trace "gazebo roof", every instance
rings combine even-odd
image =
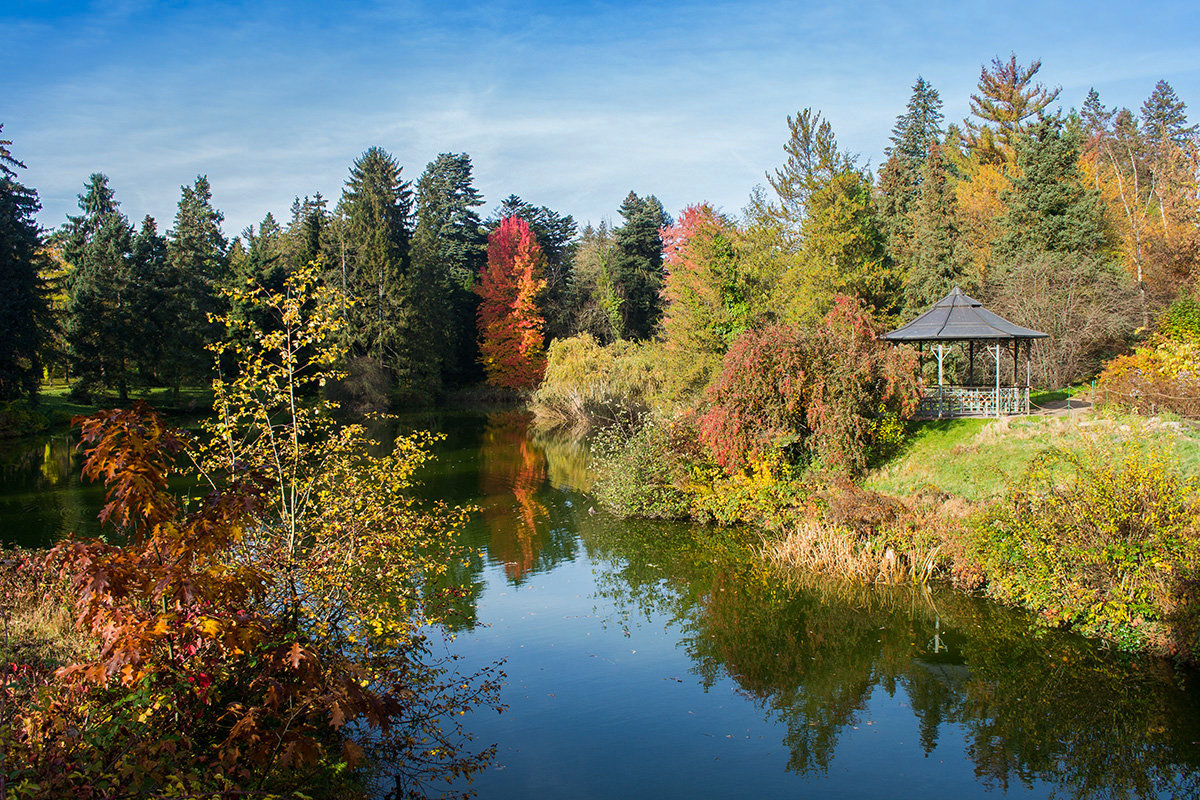
[[[882,335],[882,339],[901,342],[934,341],[953,341],[1045,338],[1048,334],[1019,326],[984,308],[980,302],[964,294],[956,285],[948,295],[908,324]]]

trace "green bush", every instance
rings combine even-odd
[[[1182,479],[1173,469],[1167,455],[1148,442],[1134,438],[1101,440],[1072,450],[1052,447],[1036,457],[1024,477],[1013,485],[982,532],[980,552],[992,594],[1039,612],[1046,621],[1076,628],[1084,634],[1102,636],[1130,648],[1158,645],[1191,650],[1194,644],[1178,642],[1180,592],[1200,555],[1199,510],[1195,481]]]
[[[5,403],[0,403],[0,438],[15,438],[34,434],[44,431],[50,426],[50,422],[45,415],[33,409],[26,400],[16,400]]]
[[[1164,312],[1158,327],[1161,334],[1170,338],[1184,340],[1200,341],[1200,293],[1195,296],[1186,296],[1177,300]]]
[[[594,493],[604,506],[620,516],[671,519],[687,519],[692,513],[692,479],[697,472],[710,466],[698,445],[694,428],[685,420],[669,421],[650,415],[642,424],[632,429],[621,426],[612,426],[598,433],[592,443],[593,466],[595,474]]]

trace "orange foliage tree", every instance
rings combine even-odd
[[[546,284],[542,277],[545,260],[541,248],[526,221],[518,217],[506,217],[488,237],[488,261],[476,290],[481,299],[477,317],[482,361],[491,385],[518,391],[533,389],[542,379],[546,365],[543,331],[544,321],[536,303]]]

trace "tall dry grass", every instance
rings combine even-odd
[[[783,571],[804,571],[830,574],[854,581],[895,585],[904,583],[922,585],[933,577],[939,564],[940,544],[925,548],[918,546],[900,549],[895,546],[864,538],[847,528],[811,518],[801,518],[781,536],[764,539],[761,555],[768,564]]]

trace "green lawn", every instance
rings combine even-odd
[[[968,419],[916,422],[906,449],[867,476],[865,484],[868,488],[894,495],[905,495],[932,488],[973,501],[986,500],[1000,495],[1008,483],[1019,476],[1038,452],[1055,445],[1069,445],[1101,431],[1124,433],[1140,430],[1154,441],[1174,448],[1181,474],[1200,477],[1200,430],[1187,422],[1152,422],[1140,417],[1126,417],[1107,414],[1085,414],[1071,417],[1020,417],[998,420]]]

